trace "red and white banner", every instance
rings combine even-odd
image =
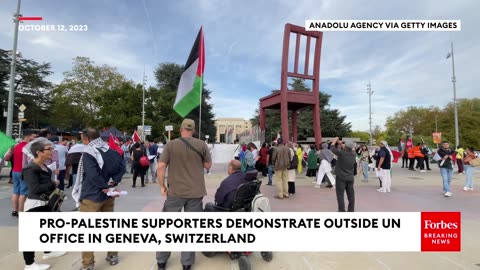
[[[19,251],[40,251],[46,250],[57,251],[210,251],[336,252],[400,252],[443,251],[458,252],[461,248],[461,212],[366,212],[342,213],[306,212],[230,213],[195,213],[137,212],[93,213],[71,212],[39,213],[20,213],[19,222]]]

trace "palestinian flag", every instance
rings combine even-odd
[[[176,99],[173,108],[181,117],[185,117],[187,115],[194,109],[200,105],[200,99],[203,87],[203,77],[205,62],[205,53],[203,31],[201,27],[187,61],[185,65],[185,69],[181,76],[178,88]]]

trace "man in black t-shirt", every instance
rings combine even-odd
[[[391,171],[392,155],[390,150],[386,141],[382,141],[380,144],[380,151],[379,151],[377,156],[378,160],[377,165],[377,171],[379,172],[380,176],[379,176],[382,183],[382,187],[378,189],[377,190],[377,191],[382,192],[390,192],[391,182]]]

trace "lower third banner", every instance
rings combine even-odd
[[[460,236],[460,213],[379,212],[333,213],[316,212],[222,213],[200,213],[132,212],[100,213],[66,212],[44,213],[26,212],[19,215],[19,251],[26,251],[151,251],[269,251],[284,252],[288,251],[301,252],[409,252],[432,251],[461,251]]]

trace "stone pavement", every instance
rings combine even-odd
[[[425,211],[462,211],[462,252],[456,253],[314,253],[299,252],[274,253],[274,259],[268,263],[263,261],[259,254],[253,254],[250,258],[252,269],[330,270],[357,269],[387,270],[422,269],[480,269],[476,264],[480,264],[480,233],[478,229],[480,225],[480,187],[471,193],[462,191],[465,175],[454,175],[453,184],[453,196],[449,198],[443,197],[439,170],[433,165],[432,170],[425,173],[413,172],[400,168],[395,164],[391,193],[377,193],[378,180],[371,174],[369,183],[361,183],[361,176],[357,176],[355,185],[356,199],[356,211],[387,211],[398,212],[410,211],[414,212]],[[310,178],[304,177],[305,172],[297,177],[297,193],[288,200],[274,200],[275,186],[262,186],[262,192],[270,197],[273,211],[313,211],[332,212],[336,211],[336,200],[334,191],[326,188],[314,189]],[[12,186],[8,184],[7,173],[6,168],[1,172],[0,189],[0,233],[1,237],[0,250],[0,269],[23,269],[23,260],[18,248],[17,219],[10,216],[11,209],[10,194]],[[116,211],[160,211],[164,202],[157,184],[149,184],[144,188],[131,188],[131,175],[127,174],[124,178],[121,188],[129,192],[128,196],[117,200]],[[153,252],[138,252],[120,253],[120,265],[110,267],[104,260],[105,253],[97,252],[96,269],[126,270],[127,269],[144,270],[156,269],[155,256]],[[231,261],[226,255],[220,254],[213,258],[206,258],[199,252],[193,270],[239,269],[236,261]],[[79,253],[70,253],[63,257],[44,262],[41,258],[41,253],[37,253],[37,261],[50,264],[52,269],[77,269],[81,266]],[[226,164],[215,164],[211,175],[206,176],[208,194],[204,201],[211,201],[218,185],[225,176]],[[166,269],[181,269],[179,254],[173,252]],[[64,203],[63,210],[67,211],[75,207],[71,198]],[[480,183],[480,170],[474,174],[474,183]]]

